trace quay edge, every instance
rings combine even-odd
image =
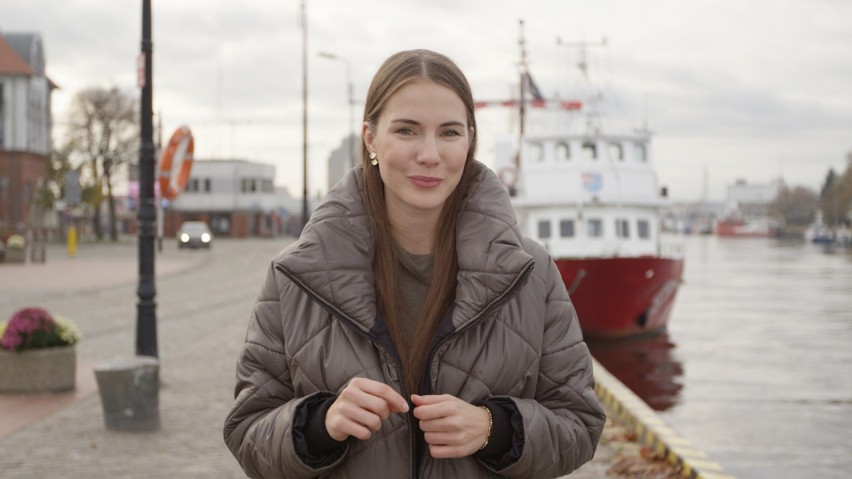
[[[663,456],[669,463],[680,466],[684,479],[736,479],[725,473],[721,465],[710,459],[706,453],[692,445],[688,439],[682,437],[670,427],[640,398],[601,365],[598,361],[593,359],[596,393],[608,413],[634,433],[638,442],[652,449]]]

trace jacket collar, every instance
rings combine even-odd
[[[361,192],[363,171],[360,166],[354,169],[331,190],[323,202],[317,207],[299,239],[275,258],[274,263],[282,268],[320,301],[352,321],[366,332],[375,326],[377,307],[372,268],[373,251],[371,226]],[[508,195],[493,172],[477,161],[474,166],[474,174],[461,210],[457,241],[459,264],[458,286],[452,322],[455,329],[462,327],[484,308],[499,297],[533,259],[522,248],[522,239]]]

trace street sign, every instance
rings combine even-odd
[[[64,197],[65,203],[70,206],[77,205],[81,200],[81,191],[79,179],[79,171],[75,170],[70,170],[65,174]]]

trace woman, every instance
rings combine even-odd
[[[593,391],[591,361],[572,306],[554,264],[542,247],[520,235],[507,193],[492,172],[474,160],[477,135],[471,91],[462,71],[445,56],[422,49],[394,54],[377,71],[367,95],[363,128],[362,164],[341,181],[315,211],[299,240],[275,257],[258,298],[238,364],[236,401],[225,424],[225,441],[248,475],[255,478],[340,477],[556,477],[570,472],[591,458],[606,419]]]

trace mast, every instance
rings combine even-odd
[[[515,165],[516,171],[520,171],[520,154],[524,137],[525,127],[526,105],[526,83],[528,75],[528,68],[524,32],[524,19],[519,19],[519,37],[518,42],[520,50],[520,56],[519,73],[520,77],[519,86],[519,135],[517,145],[517,150],[515,156]]]

